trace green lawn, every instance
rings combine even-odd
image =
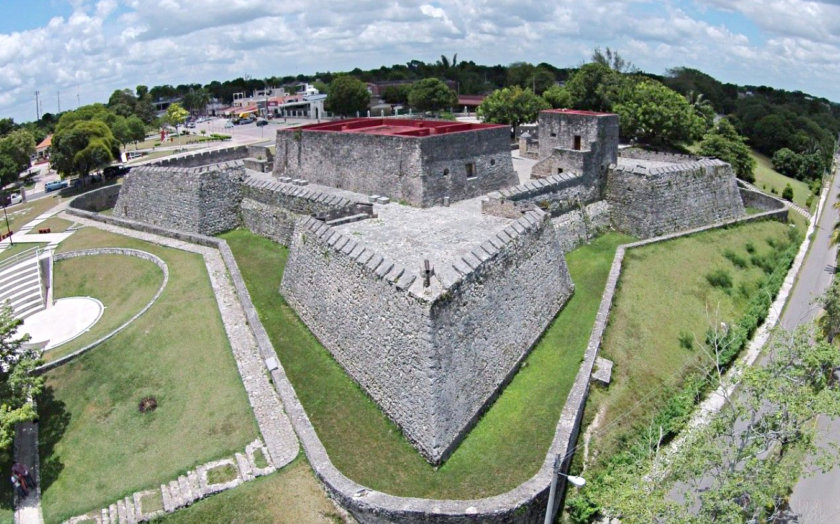
[[[1,251],[0,252],[0,261],[10,258],[20,253],[37,247],[40,248],[46,247],[47,243],[17,243]]]
[[[38,232],[36,230],[49,228],[51,233],[56,233],[65,232],[67,228],[74,224],[73,222],[66,220],[53,216],[38,224],[34,231]]]
[[[746,245],[751,244],[759,256],[781,249],[772,247],[766,239],[776,242],[787,242],[789,225],[773,221],[763,221],[703,233],[666,242],[629,250],[625,258],[620,282],[600,355],[614,362],[612,382],[607,389],[593,388],[587,404],[587,420],[603,409],[603,417],[589,449],[597,450],[597,458],[604,460],[622,449],[627,440],[646,430],[654,413],[688,375],[711,369],[712,361],[701,347],[708,327],[722,322],[733,323],[739,320],[749,300],[767,275],[752,263]],[[731,276],[732,286],[728,292],[710,285],[707,275],[716,270],[723,270]],[[746,268],[737,267],[738,260],[746,262]],[[689,341],[692,347],[687,349],[681,339]],[[730,259],[723,255],[730,250]]]
[[[127,246],[155,253],[168,263],[170,280],[159,301],[143,316],[118,335],[91,352],[46,374],[47,391],[38,400],[41,424],[40,447],[44,514],[46,522],[55,522],[95,509],[137,490],[153,488],[196,465],[240,451],[259,434],[227,340],[203,260],[199,255],[160,246],[86,227],[62,243],[63,251],[102,246]],[[154,412],[140,413],[137,406],[142,397],[155,396],[159,407]]]
[[[806,202],[811,193],[807,184],[803,182],[783,175],[774,170],[770,159],[764,155],[753,150],[752,155],[756,162],[756,167],[754,174],[756,179],[754,185],[769,193],[775,188],[775,195],[781,197],[783,190],[788,183],[792,186],[794,193],[793,202],[806,209],[808,209]],[[812,212],[817,200],[815,196],[811,208]]]
[[[278,292],[288,249],[242,230],[223,235],[229,243],[266,329],[289,377],[332,461],[345,475],[364,485],[397,495],[442,498],[469,498],[489,496],[509,490],[532,476],[542,463],[584,352],[616,247],[630,238],[611,233],[570,254],[567,260],[576,286],[575,295],[555,320],[527,359],[527,363],[449,459],[437,470],[428,464],[401,435],[398,429],[344,372],[288,307]]]
[[[165,516],[155,521],[168,524],[221,522],[242,523],[286,523],[290,524],[307,523],[337,523],[342,522],[340,515],[333,504],[327,497],[304,459],[300,458],[278,472],[255,480],[198,502],[189,508]]]
[[[8,207],[5,211],[10,227],[12,231],[18,231],[21,227],[56,205],[60,203],[61,199],[58,195],[54,195],[29,202]],[[7,232],[5,217],[0,220],[0,232]]]
[[[54,266],[54,298],[89,296],[100,300],[105,307],[102,317],[89,331],[70,341],[45,353],[44,360],[50,361],[73,352],[113,331],[139,311],[149,302],[159,288],[163,280],[163,273],[154,263],[135,257],[120,255],[96,255],[96,256],[72,258],[56,262]],[[63,243],[58,251],[67,251]]]

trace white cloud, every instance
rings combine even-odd
[[[546,61],[565,68],[585,62],[595,47],[616,49],[644,70],[656,73],[681,65],[699,68],[727,82],[774,85],[840,99],[840,89],[834,80],[840,71],[834,61],[840,50],[840,6],[835,3],[798,0],[649,0],[582,2],[578,0],[462,0],[454,3],[437,0],[360,0],[339,3],[325,0],[156,0],[72,0],[73,14],[53,18],[43,27],[0,35],[0,113],[22,121],[34,118],[33,92],[41,90],[44,111],[55,111],[56,91],[61,90],[64,110],[75,105],[77,89],[82,103],[105,100],[114,89],[146,85],[193,83],[249,75],[257,77],[377,67],[417,59],[433,61],[443,54],[486,64]],[[707,17],[708,12],[724,10],[739,14],[754,24],[748,38],[743,26]]]

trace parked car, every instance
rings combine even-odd
[[[238,124],[240,125],[244,125],[249,124],[255,122],[256,119],[252,116],[238,120]]]
[[[20,193],[3,193],[0,199],[0,203],[3,207],[13,205],[21,202],[22,200]]]
[[[123,176],[128,173],[131,169],[131,167],[123,165],[115,165],[103,168],[103,174],[106,180]]]
[[[234,127],[234,123],[232,121],[228,120],[224,125],[224,128],[230,128]]]
[[[13,194],[9,195],[10,205],[12,205],[17,204],[22,202],[22,197],[20,193],[11,193]]]
[[[68,181],[64,180],[55,181],[51,182],[45,184],[45,192],[49,192],[58,190],[69,187]]]
[[[259,127],[260,127],[268,125],[268,121],[264,119],[259,119],[258,121],[257,119],[256,126]]]

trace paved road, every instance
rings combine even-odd
[[[840,179],[835,172],[824,210],[817,227],[811,249],[803,265],[798,282],[791,295],[786,309],[781,318],[781,325],[788,330],[815,317],[819,309],[813,302],[815,298],[819,297],[829,285],[835,270],[837,246],[829,246],[829,238],[834,225],[840,217],[832,205],[837,199],[840,188]],[[802,524],[826,524],[840,522],[840,467],[836,467],[826,474],[818,473],[801,479],[794,488],[790,503],[793,510],[800,515]],[[840,444],[840,421],[821,417],[818,423],[820,444],[831,442]]]

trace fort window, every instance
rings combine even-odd
[[[467,179],[472,179],[476,178],[475,165],[474,163],[466,163],[465,166]]]
[[[581,150],[581,136],[579,135],[575,135],[574,138],[574,142],[573,149],[576,150]]]
[[[557,135],[557,133],[555,132],[551,132],[550,135],[552,137],[556,137]]]
[[[559,174],[563,173],[563,168],[558,167],[557,170],[557,174]]]
[[[446,167],[443,171],[443,176],[448,176],[449,174],[449,169],[447,168]]]
[[[495,163],[495,159],[491,159],[490,161],[490,165],[493,166],[494,166],[496,162]]]

